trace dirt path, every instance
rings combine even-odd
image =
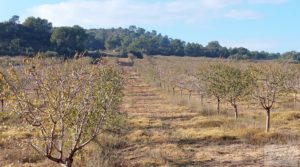
[[[184,121],[189,121],[200,114],[193,112],[186,106],[181,106],[171,103],[169,97],[165,95],[157,89],[146,83],[139,74],[129,67],[124,67],[127,74],[128,82],[125,89],[125,95],[123,107],[125,111],[128,115],[131,128],[127,136],[129,145],[121,152],[128,166],[262,166],[266,165],[273,166],[285,166],[285,164],[299,166],[299,162],[293,161],[289,164],[285,161],[279,161],[286,158],[287,154],[281,154],[285,150],[290,150],[293,148],[299,161],[299,153],[296,147],[290,146],[278,146],[273,148],[269,147],[249,145],[237,140],[220,142],[208,142],[204,140],[187,141],[179,140],[176,134],[177,126]],[[268,159],[268,150],[275,153]]]

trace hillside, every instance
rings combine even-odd
[[[245,59],[276,59],[280,58],[298,61],[299,57],[299,53],[295,52],[279,53],[270,53],[262,51],[251,51],[245,47],[229,48],[223,46],[217,41],[210,42],[206,45],[196,43],[192,43],[170,37],[159,33],[154,30],[150,31],[135,26],[131,26],[128,28],[117,28],[105,29],[101,28],[97,29],[85,29],[77,25],[70,27],[65,26],[61,27],[53,27],[51,22],[45,19],[32,17],[28,17],[23,23],[19,23],[19,16],[14,16],[8,21],[0,23],[0,55],[9,55],[13,56],[22,55],[32,56],[42,52],[42,55],[50,57],[73,57],[77,53],[88,51],[99,56],[99,53],[108,50],[114,50],[121,57],[126,57],[129,52],[152,55],[162,55],[167,56],[171,55],[180,56],[205,57],[218,58]]]

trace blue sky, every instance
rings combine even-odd
[[[48,19],[55,26],[67,25],[71,26],[77,24],[87,28],[96,28],[127,27],[130,25],[136,25],[144,28],[147,30],[153,30],[173,38],[178,38],[190,42],[197,42],[206,45],[209,41],[218,40],[223,46],[234,47],[244,46],[252,50],[263,50],[273,52],[283,52],[291,50],[300,51],[300,21],[299,0],[25,0],[0,0],[0,21],[6,21],[13,15],[19,15],[22,21],[29,16],[34,16]]]

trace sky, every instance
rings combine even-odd
[[[176,38],[184,40],[187,42],[196,42],[205,46],[209,41],[219,41],[222,46],[233,47],[245,47],[251,50],[274,52],[284,52],[293,50],[300,51],[300,9],[300,0],[0,0],[0,21],[6,21],[14,15],[19,15],[22,23],[28,16],[40,17],[52,22],[54,26],[66,26],[79,25],[85,28],[102,28],[121,27],[126,28],[131,25],[135,25],[143,28],[149,31],[154,30],[161,34],[166,35],[174,39]]]

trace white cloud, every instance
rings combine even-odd
[[[288,1],[286,0],[247,0],[251,3],[256,4],[282,4]]]
[[[144,0],[66,0],[59,3],[47,4],[31,7],[22,17],[24,18],[30,16],[36,16],[48,19],[50,21],[56,26],[78,24],[87,27],[110,27],[134,25],[144,25],[163,24],[168,25],[174,23],[187,24],[202,23],[203,21],[217,19],[226,17],[233,19],[257,19],[261,17],[261,14],[249,9],[245,10],[240,10],[239,8],[248,3],[264,4],[269,3],[281,3],[286,0],[195,0],[191,1],[179,0],[171,0],[151,2]]]
[[[134,0],[87,0],[89,1],[81,0],[69,0],[58,3],[41,5],[33,7],[27,10],[27,13],[22,17],[35,16],[45,18],[53,22],[55,26],[80,24],[89,27],[99,26],[104,27],[127,26],[133,24],[142,25],[161,24],[182,23],[197,23],[205,20],[219,17],[223,15],[224,11],[231,5],[238,4],[240,0],[196,0],[188,2],[181,0],[172,0],[157,2],[150,2]]]
[[[225,15],[226,18],[237,19],[257,19],[261,17],[262,15],[259,13],[255,11],[249,10],[238,10],[232,9],[234,10],[231,10],[227,13]]]
[[[280,44],[278,40],[270,39],[244,39],[242,40],[221,40],[220,43],[225,46],[230,47],[244,47],[250,50],[254,50],[261,51],[265,50],[274,51],[277,49],[278,49],[279,44]]]

